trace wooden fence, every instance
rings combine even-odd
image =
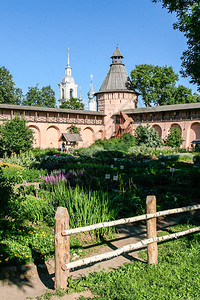
[[[180,213],[184,212],[193,211],[200,209],[200,204],[179,208],[156,212],[156,196],[147,196],[146,202],[147,214],[129,218],[126,218],[109,222],[104,222],[83,227],[71,229],[69,229],[69,217],[67,209],[63,207],[58,207],[55,217],[55,289],[67,287],[67,280],[69,276],[69,270],[78,267],[92,263],[112,258],[120,255],[123,253],[142,248],[147,246],[148,262],[150,264],[158,264],[158,255],[157,242],[175,238],[199,231],[200,231],[200,226],[180,232],[159,237],[157,237],[157,217]],[[84,232],[92,230],[124,224],[136,222],[142,220],[147,220],[147,239],[143,240],[139,242],[121,247],[116,250],[102,254],[82,259],[70,263],[70,235],[76,233]]]

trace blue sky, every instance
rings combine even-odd
[[[90,87],[90,73],[94,75],[93,82],[94,90],[98,91],[109,69],[111,61],[110,57],[118,44],[120,50],[124,57],[125,66],[129,76],[132,69],[139,64],[148,64],[172,66],[175,72],[179,73],[181,66],[181,54],[186,48],[186,40],[181,32],[173,29],[172,25],[176,20],[175,15],[169,13],[158,4],[153,3],[149,0],[107,0],[95,1],[87,0],[83,1],[79,0],[39,0],[30,1],[20,0],[1,0],[0,15],[1,40],[0,53],[0,66],[5,66],[13,76],[16,86],[21,88],[25,94],[30,86],[35,86],[38,82],[40,88],[50,84],[56,93],[56,97],[58,100],[58,84],[64,76],[67,59],[67,48],[70,47],[70,64],[72,68],[72,74],[76,82],[82,88],[82,95],[87,107],[87,93]],[[191,88],[196,92],[196,86],[189,84],[189,78],[180,77],[179,83]],[[143,105],[140,100],[139,106]]]

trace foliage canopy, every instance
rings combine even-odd
[[[200,90],[200,41],[200,2],[197,0],[153,0],[153,2],[162,2],[164,8],[167,8],[170,13],[175,12],[178,20],[174,25],[174,29],[178,29],[183,33],[187,40],[187,46],[188,46],[187,50],[183,52],[181,59],[182,59],[182,68],[181,72],[184,77],[191,76],[191,83],[196,83],[198,86],[198,90]]]
[[[67,129],[69,133],[71,133],[80,134],[81,130],[81,129],[74,125],[72,125],[67,128]]]
[[[32,148],[33,137],[33,133],[31,129],[26,126],[26,122],[25,119],[18,117],[20,116],[15,116],[12,120],[8,121],[0,126],[0,143],[1,151],[7,152],[9,155],[14,152],[18,154],[22,151],[26,151]]]
[[[148,123],[147,126],[145,126],[139,125],[135,130],[135,135],[136,143],[137,145],[141,145],[143,144],[147,146],[147,147],[151,147],[156,148],[161,146],[162,144],[161,138],[159,138],[158,133],[153,127],[152,129]]]
[[[56,104],[55,93],[51,87],[50,85],[43,87],[40,89],[39,90],[38,84],[34,87],[29,87],[26,96],[25,100],[23,102],[24,105],[34,106],[45,107],[55,107]]]
[[[79,99],[75,98],[71,98],[71,99],[63,101],[61,105],[59,106],[60,108],[69,109],[80,110],[84,110],[84,106],[83,102]]]
[[[170,128],[170,134],[166,137],[165,142],[166,146],[175,147],[180,147],[183,141],[180,128],[176,127],[178,128]]]
[[[136,65],[135,69],[131,71],[132,82],[135,88],[139,90],[142,96],[144,102],[146,106],[159,105],[166,105],[183,103],[200,102],[200,97],[197,93],[192,94],[192,90],[182,85],[176,87],[176,83],[178,80],[178,74],[175,73],[172,67],[163,66],[165,67],[156,66],[152,65],[143,64],[141,65]]]
[[[13,80],[13,77],[7,69],[3,66],[4,67],[0,67],[0,103],[5,104],[21,104],[21,101],[23,97],[21,89],[15,87],[15,84]]]

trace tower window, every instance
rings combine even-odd
[[[73,98],[73,89],[70,89],[70,99]]]
[[[64,99],[64,89],[62,87],[62,99]]]

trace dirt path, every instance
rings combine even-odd
[[[47,289],[53,290],[54,280],[54,260],[50,259],[45,265],[36,266],[32,264],[21,270],[21,276],[14,267],[0,274],[4,278],[9,276],[9,279],[3,280],[5,279],[0,278],[0,300],[23,300],[29,297],[29,299],[36,299],[37,296],[44,294]],[[119,233],[116,239],[106,242],[106,246],[96,248],[91,252],[98,254],[114,250],[122,246],[138,242],[140,240],[146,238],[146,228],[145,223],[139,223],[118,226]],[[98,271],[102,269],[108,270],[111,268],[117,268],[127,262],[138,260],[138,251],[133,251],[106,261],[100,262],[88,267],[86,266],[70,272],[73,278],[83,276],[93,271]],[[167,218],[160,218],[158,221],[158,230],[164,229],[177,223],[177,218],[169,217]],[[78,299],[82,294],[86,297],[90,297],[92,296],[90,292],[85,292],[85,293],[66,295],[60,299],[65,300],[71,300]],[[61,298],[54,297],[51,299],[56,300]],[[9,274],[15,275],[10,277]]]

